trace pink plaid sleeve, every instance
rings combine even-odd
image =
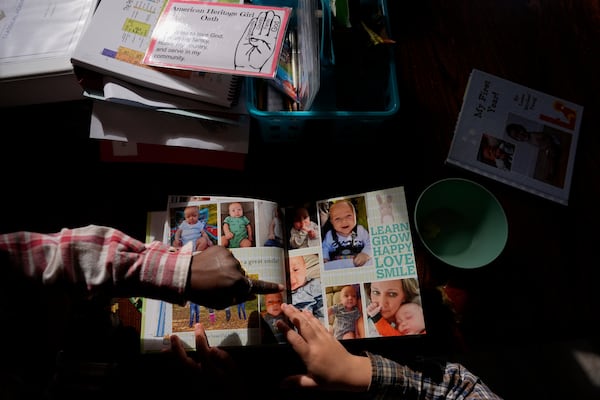
[[[58,233],[46,234],[31,232],[17,232],[0,235],[0,250],[8,253],[10,265],[21,270],[25,276],[38,280],[48,285],[62,281],[78,286],[91,295],[99,291],[108,291],[114,296],[139,296],[156,298],[179,304],[184,304],[184,290],[192,256],[191,246],[186,246],[174,252],[169,246],[157,241],[150,244],[145,244],[113,228],[91,225],[86,227],[62,230]]]

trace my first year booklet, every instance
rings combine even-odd
[[[258,295],[256,299],[221,309],[214,309],[191,303],[181,306],[153,299],[143,299],[141,330],[142,352],[151,352],[169,348],[169,335],[177,334],[189,349],[195,349],[194,326],[199,321],[205,326],[210,345],[229,346],[243,346],[285,343],[285,337],[277,328],[276,321],[284,318],[280,305],[285,302],[310,311],[340,340],[386,336],[425,335],[419,283],[404,189],[402,186],[288,206],[261,199],[190,194],[169,196],[166,212],[161,212],[159,224],[154,223],[150,238],[161,238],[175,250],[191,241],[198,252],[217,245],[228,247],[250,277],[284,284],[288,290],[280,294]]]
[[[456,166],[526,191],[566,206],[568,203],[578,140],[584,108],[580,105],[473,68],[468,80],[446,163]]]

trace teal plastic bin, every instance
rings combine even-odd
[[[247,92],[246,101],[250,116],[255,119],[263,140],[271,142],[295,140],[311,129],[328,130],[339,135],[363,134],[378,126],[396,114],[399,109],[399,97],[393,44],[380,44],[369,46],[361,46],[363,53],[357,54],[353,39],[364,40],[364,30],[354,28],[347,30],[333,29],[323,39],[328,38],[333,46],[335,62],[321,55],[320,87],[312,107],[305,111],[269,110],[261,108],[261,99],[268,85],[264,79],[256,78],[248,78],[245,86]],[[385,0],[361,0],[361,7],[366,6],[367,10],[378,14],[390,38],[391,32]],[[325,29],[330,29],[324,23],[321,30],[321,36]]]

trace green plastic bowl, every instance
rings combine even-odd
[[[416,230],[420,239],[429,252],[444,263],[455,267],[469,269],[481,267],[490,263],[500,255],[506,244],[508,236],[508,223],[504,210],[495,196],[488,190],[479,184],[469,180],[460,178],[448,178],[436,182],[427,187],[420,195],[417,201],[414,214]]]

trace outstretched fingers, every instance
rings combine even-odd
[[[176,335],[172,335],[169,337],[171,346],[170,351],[175,355],[177,359],[185,365],[192,368],[197,369],[199,367],[195,360],[187,354],[186,350],[180,338]]]
[[[199,361],[201,365],[206,365],[208,361],[209,357],[210,347],[204,326],[200,323],[196,323],[194,327],[195,340],[196,346],[196,353]]]
[[[283,303],[281,307],[283,312],[296,329],[298,331],[295,331],[288,326],[283,326],[286,323],[282,323],[282,327],[288,341],[300,355],[309,350],[308,342],[317,338],[324,328],[323,324],[309,311],[302,311],[291,305]],[[278,329],[280,326],[278,323]]]
[[[329,335],[322,323],[309,311],[301,311],[289,304],[282,304],[282,309],[284,313],[290,321],[296,327],[296,331],[291,327],[282,321],[278,321],[277,326],[286,336],[288,342],[297,353],[306,365],[309,372],[302,374],[293,375],[286,377],[282,383],[283,387],[303,387],[307,388],[320,386],[311,372],[311,364],[315,357],[314,353],[320,351],[318,347],[319,338],[324,334]]]

